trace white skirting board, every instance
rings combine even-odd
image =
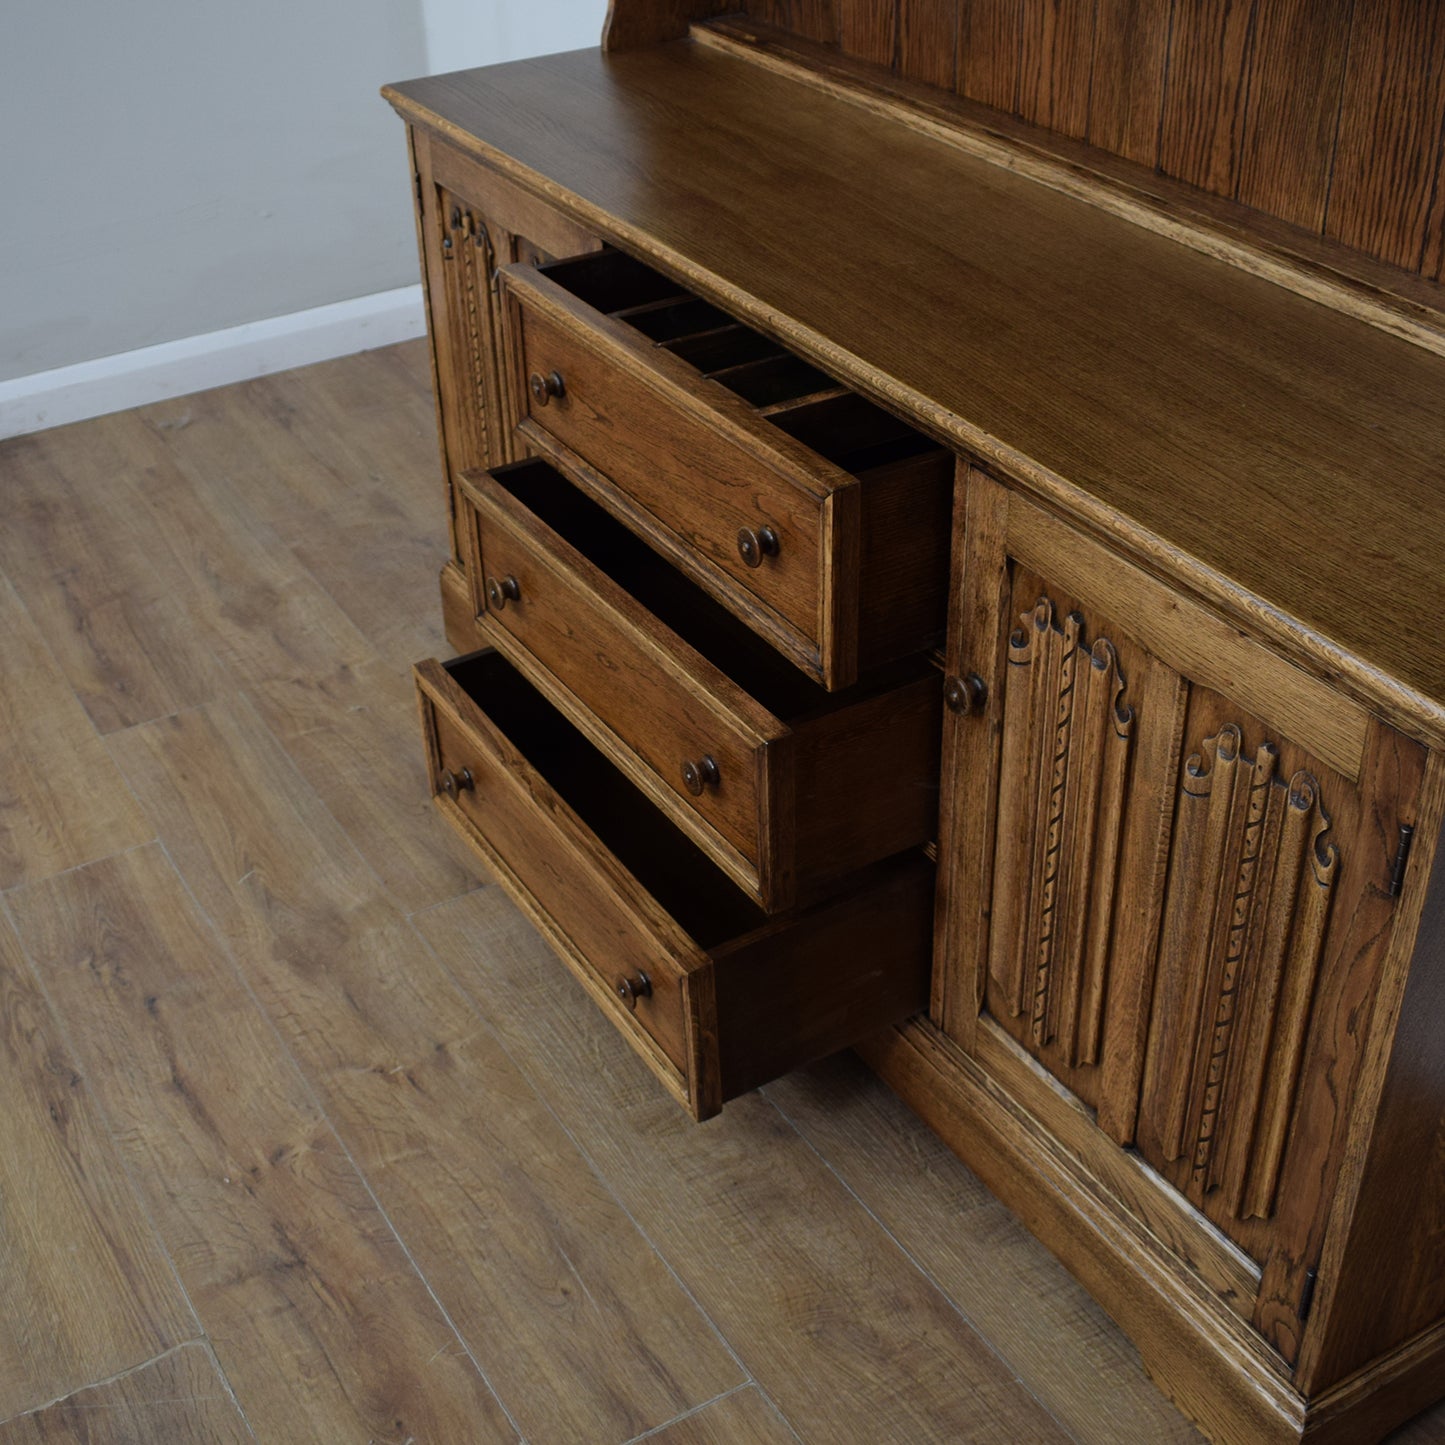
[[[0,382],[0,439],[15,436],[423,336],[426,325],[421,285],[413,285]]]

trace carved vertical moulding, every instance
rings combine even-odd
[[[1009,640],[1004,709],[993,921],[990,933],[990,1002],[994,1013],[1022,1023],[1022,1041],[1036,1053],[1050,1052],[1068,1066],[1097,1064],[1100,1056],[1109,951],[1135,714],[1124,698],[1127,686],[1114,645],[1105,637],[1087,642],[1083,615],[1072,611],[1059,623],[1054,603],[1045,596],[1025,615]]]
[[[1218,1189],[1236,1218],[1269,1218],[1273,1210],[1339,860],[1316,776],[1303,769],[1281,779],[1276,748],[1266,741],[1248,755],[1240,727],[1230,723],[1203,742],[1182,769],[1159,967],[1159,988],[1144,1088],[1165,1159],[1189,1161],[1185,1190],[1196,1204]]]

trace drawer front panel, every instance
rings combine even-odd
[[[760,858],[759,792],[767,783],[765,739],[717,695],[739,691],[600,571],[483,476],[463,483],[475,556],[474,603],[492,628],[504,631],[602,723],[622,746],[643,761],[681,807],[695,812],[757,870]],[[775,737],[785,728],[754,705],[749,708]],[[684,764],[691,764],[702,791],[693,795],[684,776]],[[702,780],[701,766],[708,757],[716,763],[717,781]],[[502,589],[509,578],[518,596],[510,599]]]
[[[830,496],[827,488],[806,491],[730,433],[704,398],[712,391],[721,406],[735,400],[714,384],[693,377],[691,386],[641,359],[638,348],[608,334],[602,317],[594,331],[561,324],[523,305],[521,314],[524,403],[532,423],[576,454],[666,527],[688,552],[746,596],[778,615],[815,655],[824,644],[824,576],[829,573]],[[740,552],[739,535],[760,533],[770,527],[778,540],[777,552],[751,567]],[[556,373],[562,378],[564,394],[538,406],[526,378]],[[675,358],[658,355],[657,361],[675,363],[667,371],[687,371]]]
[[[689,1039],[690,994],[700,982],[689,975],[698,968],[710,974],[711,963],[678,932],[539,775],[485,719],[435,662],[416,669],[425,725],[433,755],[432,784],[439,806],[483,842],[489,861],[501,861],[585,985],[627,1034],[642,1032],[671,1067],[673,1077],[662,1076],[677,1092],[688,1094],[687,1081],[698,1075],[695,1041]],[[653,992],[629,1009],[615,992],[618,980],[647,974]],[[443,780],[448,773],[472,783],[447,797]]]

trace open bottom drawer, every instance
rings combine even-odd
[[[769,918],[497,653],[485,652],[448,663],[424,662],[415,669],[435,802],[539,927],[597,1002],[674,1095],[699,1119],[715,1114],[725,1100],[924,1008],[927,1001],[931,947],[933,869],[918,853],[896,858],[858,874],[845,898]]]

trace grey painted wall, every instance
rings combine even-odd
[[[417,279],[414,232],[406,198],[404,129],[376,92],[385,80],[597,43],[605,6],[600,0],[145,0],[24,0],[7,9],[0,78],[0,380],[411,284]]]

